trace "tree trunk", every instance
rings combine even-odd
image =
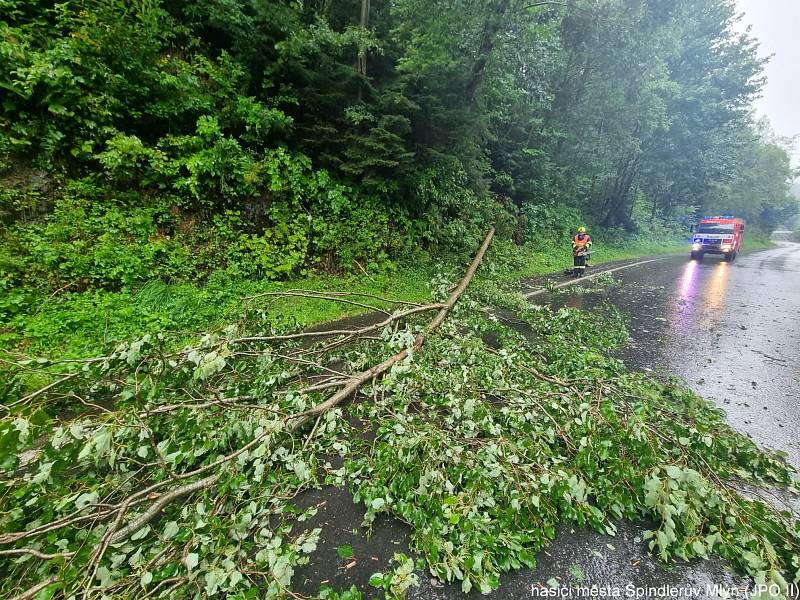
[[[614,182],[613,189],[610,199],[610,206],[606,215],[602,222],[603,226],[608,227],[622,223],[627,227],[630,223],[626,208],[626,202],[638,171],[640,156],[621,161],[617,171],[617,175]]]
[[[638,184],[635,190],[634,190],[631,203],[629,207],[628,214],[628,222],[632,222],[633,211],[634,211],[638,196],[639,196],[640,190]]]
[[[366,78],[367,74],[367,47],[362,43],[358,50],[357,63],[357,71],[362,78],[359,82],[358,95],[358,100],[361,101],[363,93],[363,78]],[[369,26],[370,0],[361,0],[360,27],[365,33]]]
[[[476,100],[477,92],[484,78],[486,65],[493,49],[496,36],[500,29],[504,18],[510,4],[510,0],[500,0],[487,17],[481,42],[465,91],[465,100],[470,109],[474,107]]]
[[[357,69],[359,74],[363,76],[367,76],[367,51],[363,43],[359,49],[357,60]],[[361,0],[360,28],[364,31],[368,30],[369,24],[370,0]]]

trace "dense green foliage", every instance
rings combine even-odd
[[[0,543],[13,554],[4,557],[0,593],[5,596],[45,582],[45,597],[82,592],[88,597],[251,598],[287,597],[295,567],[313,559],[318,537],[338,533],[317,529],[313,521],[315,509],[296,509],[296,495],[324,482],[348,487],[364,508],[366,524],[384,512],[411,524],[411,543],[434,577],[484,591],[497,586],[500,573],[535,564],[536,552],[548,545],[560,521],[612,533],[619,518],[652,523],[649,546],[661,559],[704,557],[717,552],[759,582],[798,581],[800,541],[796,527],[768,505],[737,493],[736,481],[758,486],[788,486],[792,473],[779,457],[759,451],[751,440],[729,428],[718,410],[686,389],[628,372],[606,352],[627,338],[617,319],[529,305],[519,296],[504,294],[487,282],[461,301],[440,333],[430,334],[424,346],[364,389],[362,401],[328,411],[297,429],[292,422],[333,393],[308,383],[337,383],[327,364],[356,373],[411,345],[422,324],[413,320],[344,346],[337,337],[312,344],[247,336],[289,332],[255,316],[216,334],[205,335],[175,353],[172,335],[150,336],[120,345],[100,360],[75,363],[21,361],[1,400],[8,407],[0,420],[2,488],[0,495]],[[417,581],[413,560],[397,554],[395,568],[373,576],[371,583],[396,598]],[[518,311],[520,334],[480,308],[488,305]],[[324,592],[323,597],[359,598],[358,592]],[[62,378],[57,385],[25,393],[52,378]],[[451,281],[442,278],[435,294],[443,296]]]
[[[618,322],[531,307],[487,283],[561,267],[574,226],[588,222],[606,258],[666,248],[701,211],[735,212],[765,230],[797,211],[787,189],[791,171],[784,147],[751,119],[750,102],[760,92],[763,65],[750,36],[735,34],[733,0],[569,0],[562,2],[447,0],[258,0],[0,0],[0,343],[15,350],[0,357],[0,535],[3,597],[41,585],[39,597],[103,594],[113,597],[282,597],[291,589],[293,569],[307,561],[322,534],[292,502],[301,491],[324,482],[346,486],[365,507],[367,522],[384,511],[411,524],[413,548],[435,577],[484,590],[495,587],[500,573],[532,563],[562,521],[613,532],[617,518],[652,521],[651,547],[663,560],[720,554],[758,581],[798,581],[798,529],[763,503],[740,497],[732,483],[789,486],[793,472],[781,461],[726,426],[719,412],[684,388],[630,373],[605,354],[625,337]],[[352,294],[392,287],[403,300],[422,299],[435,263],[472,251],[491,223],[500,233],[488,276],[424,348],[363,391],[374,400],[326,412],[313,426],[297,417],[330,394],[308,380],[340,385],[329,367],[356,372],[411,344],[422,324],[414,319],[365,339],[304,344],[283,340],[243,340],[243,335],[282,335],[342,312],[318,297],[266,296],[244,303],[242,296],[290,291],[286,280],[302,278],[311,288],[331,285],[320,272],[343,274]],[[372,580],[388,596],[401,596],[417,579],[414,560],[397,553],[392,567]],[[485,306],[517,311],[529,341],[478,309]],[[359,592],[325,591],[323,598],[358,598]],[[378,310],[403,305],[370,297]],[[487,332],[501,342],[500,351],[483,343]],[[441,297],[451,281],[439,278],[434,292]],[[352,423],[365,423],[370,440]]]
[[[436,253],[473,249],[490,222],[518,242],[556,239],[584,221],[652,236],[684,230],[691,215],[704,210],[739,213],[765,229],[794,211],[785,183],[791,174],[785,150],[751,121],[749,103],[760,90],[762,61],[756,58],[754,40],[731,29],[736,19],[732,0],[658,2],[647,0],[595,0],[555,3],[396,0],[368,2],[212,0],[163,3],[157,0],[73,0],[66,2],[3,0],[0,4],[0,157],[5,174],[0,181],[0,291],[19,286],[126,289],[153,278],[175,281],[202,281],[219,269],[237,277],[281,279],[315,268],[358,273],[375,270],[422,247]]]

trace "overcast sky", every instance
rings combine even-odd
[[[752,26],[752,33],[760,42],[760,52],[761,56],[775,55],[765,69],[768,80],[762,98],[755,103],[759,116],[766,115],[770,120],[777,134],[788,137],[800,135],[800,0],[736,0],[740,11],[745,15],[741,27]],[[795,166],[800,166],[800,142],[796,142],[794,152]]]

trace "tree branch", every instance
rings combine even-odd
[[[425,334],[419,334],[410,348],[406,349],[367,370],[354,375],[347,380],[343,389],[310,410],[287,418],[286,431],[294,432],[308,422],[320,416],[352,395],[366,382],[382,375],[394,365],[407,357],[424,343]],[[118,543],[134,533],[158,515],[162,509],[175,499],[211,486],[220,478],[220,472],[198,481],[182,486],[162,495],[142,514],[110,537],[110,543]],[[425,333],[430,333],[441,325],[454,305],[470,283],[493,238],[495,229],[491,228],[461,281],[442,306],[438,314],[426,327]],[[270,430],[264,432],[236,451],[210,464],[190,472],[175,476],[176,479],[184,479],[196,476],[229,462],[244,452],[256,445],[274,432]],[[127,502],[136,497],[134,494]]]
[[[39,583],[13,598],[13,600],[28,600],[35,597],[39,592],[46,588],[50,585],[58,581],[58,577],[52,577]]]
[[[345,335],[353,337],[358,337],[370,332],[378,330],[396,321],[412,315],[442,308],[443,304],[437,303],[414,307],[391,315],[389,317],[378,323],[353,330],[341,329],[322,331],[306,331],[294,334],[270,336],[243,337],[229,341],[233,344],[257,342],[288,341],[297,339],[330,337],[341,335]]]
[[[48,560],[56,558],[69,558],[71,557],[76,553],[72,552],[57,553],[51,554],[43,553],[37,550],[25,548],[20,549],[0,550],[0,556],[11,556],[30,555],[43,560]]]

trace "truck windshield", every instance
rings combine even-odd
[[[700,224],[697,231],[698,233],[715,234],[734,234],[734,224],[711,224],[707,223],[705,224]]]

